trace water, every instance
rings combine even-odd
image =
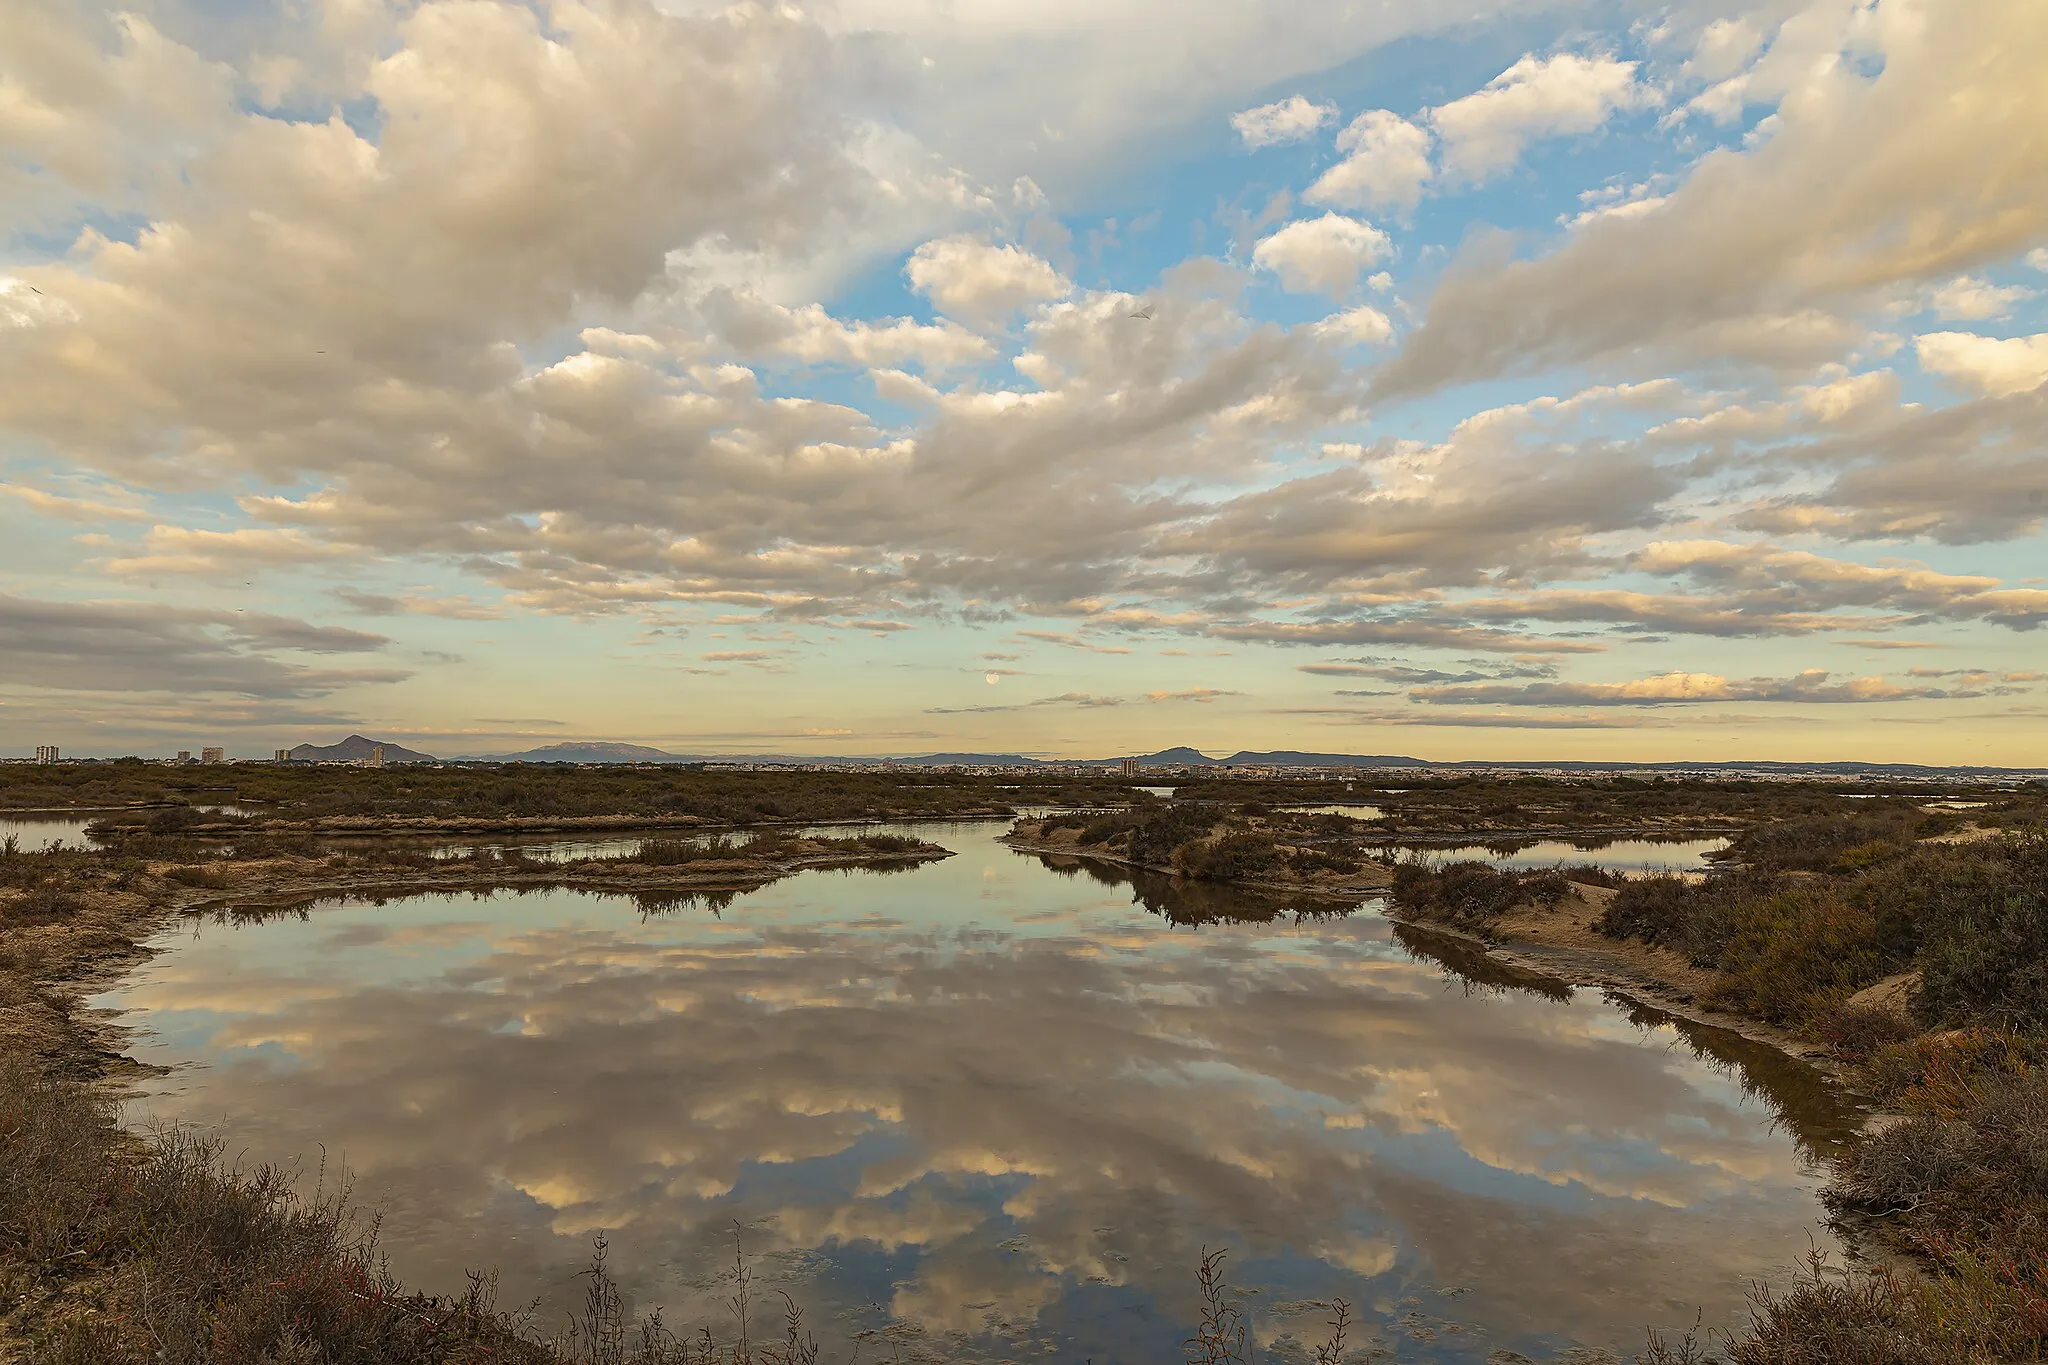
[[[1586,847],[1559,840],[1540,841],[1509,850],[1507,845],[1480,845],[1416,847],[1397,850],[1398,856],[1424,858],[1431,862],[1484,861],[1505,869],[1530,870],[1589,864],[1617,872],[1700,872],[1714,866],[1711,856],[1726,848],[1730,842],[1726,837],[1664,841],[1642,840],[1618,840]]]
[[[86,826],[101,817],[99,813],[73,814],[12,813],[0,817],[0,845],[11,836],[22,851],[40,851],[60,844],[76,848],[94,847],[93,842],[86,833]]]
[[[1316,815],[1339,815],[1362,821],[1377,819],[1385,813],[1382,807],[1365,804],[1326,804],[1304,806],[1290,805],[1283,808],[1292,813]]]
[[[1008,850],[995,824],[910,827],[961,854],[906,873],[807,873],[724,905],[645,913],[629,898],[564,892],[437,894],[312,907],[269,920],[191,920],[129,984],[97,1002],[138,1012],[142,1059],[177,1068],[146,1099],[155,1116],[222,1125],[247,1159],[346,1160],[360,1196],[380,1206],[395,1270],[422,1288],[458,1290],[465,1266],[498,1264],[512,1302],[540,1294],[549,1323],[574,1296],[592,1232],[610,1229],[611,1263],[638,1304],[710,1321],[736,1218],[767,1286],[790,1289],[835,1358],[854,1330],[888,1327],[907,1359],[1174,1362],[1196,1314],[1193,1269],[1204,1247],[1227,1246],[1262,1340],[1317,1338],[1326,1312],[1306,1302],[1341,1293],[1358,1307],[1353,1346],[1378,1344],[1404,1361],[1482,1362],[1495,1349],[1546,1360],[1580,1344],[1631,1358],[1648,1323],[1738,1322],[1751,1278],[1784,1279],[1821,1227],[1815,1161],[1847,1133],[1856,1114],[1814,1071],[1767,1049],[1499,966],[1364,911],[1303,918],[1219,887],[1193,898],[1158,880]]]

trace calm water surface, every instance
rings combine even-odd
[[[424,1288],[459,1289],[465,1266],[497,1264],[515,1301],[540,1295],[549,1321],[574,1294],[591,1233],[610,1230],[612,1263],[639,1306],[708,1317],[737,1219],[767,1284],[791,1289],[836,1357],[855,1330],[886,1329],[907,1359],[1173,1361],[1195,1315],[1193,1268],[1204,1247],[1228,1246],[1259,1335],[1281,1357],[1321,1332],[1316,1298],[1342,1294],[1360,1307],[1358,1344],[1402,1361],[1482,1362],[1497,1349],[1549,1360],[1574,1349],[1633,1354],[1645,1324],[1736,1321],[1750,1279],[1783,1277],[1810,1243],[1833,1246],[1816,1203],[1816,1157],[1840,1141],[1856,1115],[1813,1071],[1767,1050],[1436,946],[1372,913],[1305,919],[1222,892],[1193,904],[1163,885],[1008,851],[998,824],[915,827],[960,855],[908,873],[808,873],[712,909],[564,892],[412,895],[380,905],[328,903],[268,921],[193,920],[133,982],[100,1002],[138,1012],[144,1059],[176,1068],[145,1101],[154,1116],[222,1125],[251,1160],[327,1152],[355,1172],[357,1195],[380,1207],[395,1269]],[[1270,919],[1192,924],[1225,909]]]
[[[37,851],[61,844],[72,848],[89,848],[95,846],[85,831],[88,824],[102,817],[100,812],[86,814],[54,814],[26,813],[0,816],[0,843],[11,837],[17,841],[17,846],[25,851]]]
[[[1484,845],[1408,849],[1398,856],[1420,857],[1432,862],[1485,861],[1506,869],[1533,870],[1589,864],[1620,872],[1679,872],[1702,871],[1714,865],[1709,856],[1726,848],[1730,841],[1724,837],[1665,841],[1645,840],[1618,840],[1582,847],[1566,841],[1546,840],[1508,851]]]

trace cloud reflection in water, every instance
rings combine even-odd
[[[892,1319],[916,1325],[949,1357],[1009,1358],[1050,1347],[1099,1359],[1169,1359],[1193,1314],[1192,1268],[1203,1245],[1230,1245],[1265,1335],[1315,1336],[1322,1314],[1286,1305],[1342,1292],[1403,1359],[1481,1360],[1496,1346],[1541,1355],[1572,1342],[1633,1349],[1645,1323],[1735,1316],[1749,1278],[1783,1271],[1818,1236],[1813,1152],[1840,1139],[1849,1111],[1810,1071],[1771,1052],[1516,973],[1370,914],[1309,916],[1148,881],[1012,854],[983,826],[944,832],[962,856],[903,876],[805,875],[711,912],[698,905],[638,914],[630,900],[558,891],[415,897],[317,908],[279,923],[201,923],[111,1002],[144,1012],[150,1061],[203,1063],[173,1074],[148,1102],[157,1116],[221,1124],[254,1159],[331,1151],[382,1209],[398,1272],[432,1289],[456,1286],[466,1265],[499,1264],[514,1294],[564,1297],[594,1229],[612,1231],[612,1262],[640,1303],[705,1311],[738,1218],[774,1282],[797,1282],[827,1340]],[[1269,919],[1220,922],[1231,905]]]

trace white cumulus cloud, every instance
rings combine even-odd
[[[960,317],[984,319],[1002,316],[1025,304],[1062,297],[1072,289],[1069,281],[1050,263],[1022,247],[991,244],[975,237],[962,235],[926,242],[913,253],[904,269],[914,289],[932,300],[943,312]]]
[[[1254,149],[1306,139],[1338,115],[1334,104],[1316,104],[1297,94],[1284,100],[1241,111],[1231,116],[1230,123],[1246,147]]]
[[[2020,286],[1996,286],[1980,278],[1965,276],[1956,279],[1936,290],[1931,299],[1932,310],[1946,321],[1979,321],[2007,317],[2015,304],[2035,297],[2036,291]]]
[[[1656,91],[1636,80],[1637,64],[1608,57],[1561,53],[1548,58],[1527,55],[1475,93],[1432,110],[1429,117],[1444,146],[1444,171],[1447,176],[1479,183],[1513,166],[1529,143],[1542,137],[1587,133],[1599,128],[1615,111],[1651,106],[1660,101]]]
[[[1320,334],[1340,344],[1353,345],[1379,345],[1392,341],[1394,334],[1392,323],[1384,313],[1370,306],[1361,306],[1328,317],[1316,326]]]
[[[1337,147],[1349,155],[1327,171],[1304,193],[1309,201],[1349,208],[1386,207],[1413,210],[1433,172],[1430,159],[1431,135],[1428,130],[1386,109],[1362,113],[1338,136]]]
[[[1252,252],[1255,265],[1278,274],[1283,287],[1290,292],[1318,292],[1340,298],[1355,289],[1360,273],[1385,258],[1392,249],[1387,234],[1368,223],[1332,212],[1318,218],[1295,221],[1260,241]]]
[[[1919,335],[1914,341],[1920,365],[1963,389],[1994,398],[2030,391],[2048,380],[2048,333],[2008,339],[1991,338],[1972,333],[1950,331]]]

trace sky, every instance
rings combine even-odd
[[[2035,0],[843,0],[830,4],[328,0],[0,6],[0,753],[157,754],[218,743],[239,756],[361,731],[447,757],[598,738],[700,753],[1117,755],[1177,745],[1522,760],[1850,759],[2048,766],[2048,7]]]

